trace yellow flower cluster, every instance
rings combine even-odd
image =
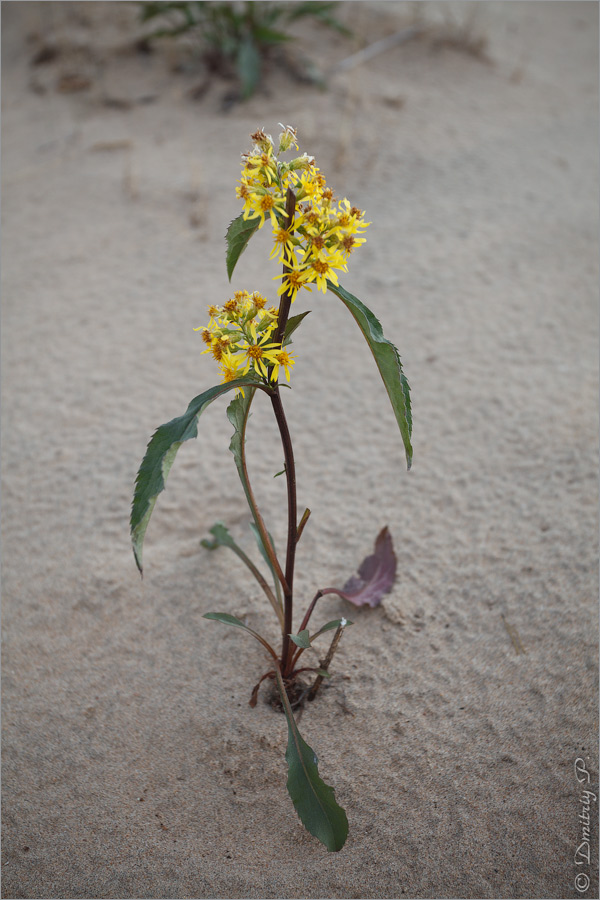
[[[290,126],[282,126],[277,154],[271,137],[260,129],[251,136],[254,146],[252,151],[243,155],[242,175],[236,191],[238,197],[243,200],[243,219],[260,218],[259,229],[263,226],[268,215],[272,226],[274,243],[271,255],[283,263],[288,271],[277,277],[283,280],[277,293],[290,292],[293,300],[301,287],[310,290],[313,283],[325,293],[328,279],[338,285],[336,270],[346,271],[349,254],[366,240],[360,235],[370,223],[364,222],[364,212],[350,205],[346,197],[337,203],[323,175],[315,165],[314,159],[304,154],[288,162],[279,159],[279,155],[292,147],[298,149],[296,131]],[[286,196],[288,187],[294,191],[297,203],[293,221],[286,227]]]
[[[277,328],[278,311],[274,307],[266,308],[266,298],[256,291],[251,294],[247,290],[237,291],[223,306],[208,306],[210,318],[208,325],[193,329],[202,332],[202,337],[207,346],[205,353],[210,353],[219,364],[222,375],[222,384],[248,374],[252,369],[263,381],[278,380],[280,366],[284,369],[288,381],[294,360],[280,342],[270,340]]]

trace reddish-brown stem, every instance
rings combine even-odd
[[[281,660],[284,678],[290,674],[292,658],[291,643],[289,636],[293,629],[293,582],[295,559],[295,550],[297,538],[297,512],[295,466],[291,439],[281,399],[278,384],[271,394],[271,401],[280,432],[284,454],[288,501],[288,529],[285,572],[284,599],[284,622]],[[281,343],[285,333],[292,297],[290,289],[282,292],[278,315],[278,327],[273,341]],[[296,200],[294,192],[288,188],[286,199],[286,220],[283,228],[291,231],[294,219]],[[284,260],[283,269],[283,277],[292,270]]]
[[[299,632],[307,628],[308,623],[318,600],[323,596],[329,594],[339,594],[338,590],[334,588],[327,588],[318,590],[309,607],[302,621]]]
[[[337,648],[343,632],[345,623],[341,624],[337,628],[325,659],[321,661],[321,667],[324,672],[328,672],[333,656]],[[308,693],[308,700],[313,701],[323,680],[324,675],[318,674],[317,678]]]
[[[256,706],[258,694],[259,689],[263,681],[267,678],[271,677],[275,677],[275,670],[270,670],[262,676],[258,683],[254,687],[249,701],[249,705],[253,708]]]
[[[289,289],[282,292],[278,314],[278,325],[277,330],[273,338],[275,342],[282,343],[292,300],[292,293]],[[296,205],[296,197],[292,189],[288,187],[286,197],[286,218],[283,229],[292,233],[291,229],[293,225]],[[287,264],[286,259],[284,254],[283,273],[283,279],[293,268]]]
[[[295,467],[294,459],[290,435],[278,387],[270,398],[280,431],[284,452],[288,499],[288,534],[285,573],[284,602],[284,620],[282,654],[283,675],[287,678],[291,661],[291,643],[289,635],[293,630],[292,618],[293,612],[293,583],[295,559],[297,515]]]
[[[300,626],[298,633],[306,629],[317,602],[321,597],[327,594],[339,594],[338,590],[334,588],[326,588],[324,589],[318,590],[316,594],[308,608]],[[292,661],[292,665],[295,666],[299,658],[304,651],[305,648],[299,647],[294,652]]]

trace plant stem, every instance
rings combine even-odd
[[[293,582],[297,533],[297,511],[295,465],[291,439],[279,391],[279,385],[276,385],[271,396],[273,409],[280,432],[284,454],[288,501],[288,529],[285,572],[284,599],[284,622],[281,660],[284,678],[289,674],[292,661],[292,650],[289,635],[293,629]],[[282,343],[289,314],[292,297],[291,291],[287,290],[282,293],[278,314],[278,327],[274,338],[275,342]],[[296,204],[295,193],[288,187],[286,198],[286,220],[283,227],[287,230],[292,229]],[[283,277],[292,270],[284,260],[283,269]]]
[[[327,654],[320,667],[326,672],[328,672],[328,668],[332,660],[334,654],[337,648],[343,632],[345,624],[342,624],[338,626]],[[311,701],[315,698],[317,692],[323,680],[324,676],[318,675],[308,694],[308,700]]]
[[[322,596],[329,594],[336,594],[339,592],[334,588],[327,588],[318,590],[309,607],[302,621],[299,632],[307,628],[309,620],[317,602]]]
[[[259,570],[241,548],[236,545],[231,547],[234,553],[242,560],[252,573],[266,595],[274,610],[283,630],[283,615],[281,607],[275,595]]]
[[[284,291],[281,296],[280,304],[278,314],[278,325],[277,330],[273,338],[274,342],[282,342],[286,327],[292,300],[292,295],[290,291]],[[286,197],[286,219],[283,226],[284,230],[288,231],[292,234],[290,230],[293,224],[296,204],[296,197],[292,189],[288,187]],[[292,269],[285,261],[284,255],[283,272],[284,278]]]
[[[271,400],[274,412],[280,431],[284,452],[288,500],[288,534],[285,571],[284,600],[284,620],[282,654],[282,661],[284,677],[288,675],[291,662],[291,642],[289,636],[293,629],[292,619],[293,615],[293,583],[295,559],[297,519],[296,485],[294,456],[288,427],[278,387],[271,396]]]
[[[255,522],[258,531],[266,553],[270,561],[276,576],[280,582],[285,592],[287,588],[285,576],[282,571],[263,519],[258,507],[249,479],[245,449],[245,433],[250,407],[254,395],[252,391],[246,410],[241,433],[239,462],[238,469],[247,500],[253,515]],[[280,623],[283,629],[283,615],[276,610]]]

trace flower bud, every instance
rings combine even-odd
[[[284,130],[279,136],[279,148],[278,152],[286,152],[291,146],[298,147],[296,138],[297,132],[292,126],[285,126],[281,123],[279,123]]]
[[[314,157],[307,156],[309,155],[305,153],[303,155],[294,159],[290,161],[289,166],[291,171],[304,171],[313,166],[315,162]]]

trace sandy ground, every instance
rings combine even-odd
[[[212,80],[199,100],[187,93],[204,80],[199,70],[173,71],[174,47],[148,56],[132,51],[132,11],[126,4],[3,3],[3,690],[4,897],[336,897],[597,897],[597,804],[592,802],[592,865],[575,866],[584,786],[597,792],[597,454],[598,12],[596,3],[483,3],[473,25],[455,34],[440,3],[420,10],[448,41],[416,40],[332,79],[326,93],[277,74],[261,96],[222,112],[226,82]],[[182,447],[148,530],[143,583],[136,572],[127,534],[132,484],[150,434],[217,379],[193,328],[206,320],[205,308],[241,287],[274,292],[266,238],[250,246],[229,287],[224,266],[224,230],[239,208],[233,190],[248,135],[259,124],[276,135],[279,121],[294,124],[335,190],[366,210],[373,225],[343,284],[373,308],[399,349],[413,390],[415,462],[409,475],[387,397],[356,325],[336,297],[312,293],[295,306],[314,310],[298,334],[293,389],[284,395],[296,451],[300,505],[313,509],[298,559],[297,598],[304,605],[319,586],[342,585],[388,523],[400,562],[397,585],[376,611],[355,611],[337,597],[323,602],[317,622],[344,615],[354,619],[333,666],[334,678],[299,723],[351,824],[343,852],[330,854],[302,828],[285,790],[286,721],[261,698],[253,711],[246,701],[265,665],[264,652],[243,633],[202,619],[208,609],[230,611],[276,639],[271,608],[232,553],[203,551],[198,542],[222,518],[251,553],[248,515],[228,447],[230,430],[221,401],[204,413],[199,438]],[[409,23],[411,4],[355,2],[338,9],[360,38],[350,41],[303,27],[304,51],[323,68]],[[268,405],[256,403],[248,442],[252,477],[277,541],[283,542],[286,517],[280,452]],[[60,55],[44,64],[30,65],[45,39],[56,39]],[[487,59],[468,53],[472,34],[488,38]],[[590,772],[590,785],[577,783],[576,759]],[[468,24],[466,8],[452,5],[457,23]],[[580,872],[592,879],[588,890],[576,891]]]

